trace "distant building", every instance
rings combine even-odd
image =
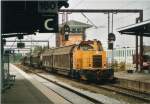
[[[112,59],[113,56],[113,63],[114,62],[118,62],[119,63],[124,62],[125,63],[132,64],[133,62],[133,56],[135,53],[135,48],[118,48],[113,50],[113,55],[112,54],[112,50],[107,50],[107,62],[110,63],[111,63]]]
[[[60,28],[59,32],[60,33],[56,34],[56,47],[65,46],[81,42],[83,39],[84,41],[86,37],[85,33],[86,29],[92,27],[92,25],[88,24],[73,20],[69,20],[71,21],[67,21],[66,23],[61,24],[59,28]],[[61,33],[61,28],[65,25],[63,24],[67,24],[70,28],[70,32],[68,36],[64,34]]]
[[[135,52],[135,47],[133,48],[129,47],[125,47],[123,48],[117,48],[113,50],[113,56],[112,54],[112,50],[107,50],[107,62],[110,63],[111,63],[112,59],[112,55],[113,57],[113,61],[115,62],[119,62],[117,63],[123,62],[127,64],[133,64],[133,55],[135,55],[136,51]],[[143,54],[145,55],[149,55],[150,57],[150,46],[143,46],[144,50],[143,48]]]

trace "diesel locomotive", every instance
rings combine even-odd
[[[67,46],[55,48],[47,49],[46,50],[35,55],[28,56],[26,56],[31,58],[26,58],[25,58],[23,63],[27,65],[27,64],[36,67],[42,67],[42,69],[45,69],[50,72],[55,72],[63,74],[69,76],[73,78],[86,80],[91,81],[96,81],[113,80],[114,76],[114,72],[113,69],[109,68],[107,68],[106,57],[106,52],[103,48],[101,42],[97,40],[92,40],[94,41],[83,41],[78,44]]]

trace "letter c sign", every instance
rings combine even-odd
[[[53,21],[55,19],[49,18],[51,19],[46,19],[44,23],[44,25],[45,29],[50,31],[55,30],[53,28],[49,27],[48,23]]]

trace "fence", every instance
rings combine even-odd
[[[9,68],[9,54],[4,54],[2,57],[2,72],[1,70],[2,74],[1,78],[2,82],[1,80],[2,84],[2,87],[1,85],[2,91],[3,92],[7,89],[11,87],[12,84],[13,86],[15,79],[15,75],[10,75]]]

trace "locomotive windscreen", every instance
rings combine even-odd
[[[89,45],[85,44],[81,45],[80,44],[80,49],[84,51],[87,51],[93,49],[93,47]]]
[[[102,55],[94,55],[93,58],[93,68],[98,68],[102,67]]]

